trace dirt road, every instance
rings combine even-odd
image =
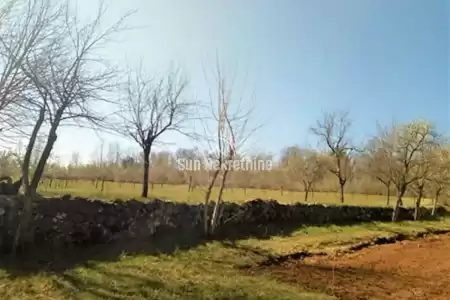
[[[413,299],[446,300],[450,299],[450,235],[440,235],[413,241],[406,241],[363,249],[357,252],[337,257],[321,256],[306,259],[302,261],[290,261],[278,266],[261,267],[251,271],[257,273],[261,272],[268,273],[283,281],[292,283],[313,291],[321,291],[345,300],[380,299],[394,299],[398,300]]]

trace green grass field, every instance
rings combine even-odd
[[[450,220],[446,219],[440,221],[404,222],[396,224],[378,223],[350,226],[309,227],[297,231],[290,237],[274,237],[264,241],[250,239],[241,241],[233,246],[215,242],[186,251],[178,251],[170,255],[147,255],[129,256],[125,254],[116,262],[94,262],[59,273],[42,272],[37,274],[16,276],[11,276],[5,271],[0,271],[0,299],[139,299],[186,300],[209,299],[258,299],[262,300],[313,299],[334,299],[330,296],[303,292],[301,286],[289,286],[267,277],[251,276],[236,268],[241,265],[254,263],[264,260],[268,254],[288,254],[303,250],[316,251],[333,251],[347,247],[352,244],[380,236],[389,236],[398,233],[416,233],[436,229],[450,229]]]
[[[408,234],[443,229],[450,230],[450,218],[436,221],[389,223],[374,223],[349,226],[307,227],[297,229],[291,236],[275,236],[267,240],[248,239],[233,243],[211,242],[185,251],[179,250],[171,254],[145,255],[128,255],[124,253],[115,261],[94,261],[60,272],[43,271],[30,273],[16,273],[6,269],[0,269],[0,299],[117,299],[199,300],[251,299],[266,300],[334,299],[331,295],[307,293],[301,286],[286,285],[266,276],[250,276],[237,267],[263,261],[270,255],[285,255],[305,250],[312,251],[331,252],[344,249],[356,243],[382,236],[389,236],[400,233]],[[94,189],[91,183],[85,182],[76,186],[71,184],[65,189],[60,188],[48,189],[42,188],[41,192],[49,194],[60,194],[69,193],[82,196],[113,199],[118,198],[131,198],[139,193],[139,187],[131,184],[120,187],[109,183],[103,194]],[[257,197],[278,199],[283,202],[293,202],[301,200],[301,193],[285,193],[282,197],[278,191],[266,191],[248,190],[245,196],[242,191],[227,191],[227,200],[243,201]],[[166,186],[155,188],[153,196],[192,202],[201,201],[201,195],[198,191],[188,195],[186,186]],[[348,196],[348,203],[372,205],[384,204],[384,198],[375,196]],[[333,198],[326,194],[316,194],[314,201],[325,203],[337,203],[337,199]]]
[[[48,182],[41,185],[38,191],[45,195],[55,195],[70,194],[76,196],[83,196],[92,198],[107,199],[128,199],[133,198],[140,199],[141,188],[141,184],[105,182],[104,189],[102,193],[100,183],[97,188],[91,181],[69,181],[66,186],[64,181],[59,181],[54,180],[52,187],[48,187]],[[246,189],[227,189],[224,193],[224,200],[231,201],[240,203],[257,198],[266,199],[274,199],[282,203],[287,203],[304,202],[304,193],[285,191],[282,193],[278,190]],[[167,200],[194,203],[200,203],[204,201],[204,189],[198,188],[191,192],[188,192],[188,185],[155,185],[149,192],[149,196]],[[346,194],[344,204],[348,205],[369,206],[386,206],[386,197],[378,195]],[[313,203],[331,204],[340,205],[339,197],[339,193],[331,193],[318,192],[310,194],[308,202]],[[414,204],[414,198],[404,198],[404,205],[411,206]],[[422,199],[422,205],[426,206],[430,206],[433,200],[429,199]],[[214,189],[212,197],[217,197],[218,189]],[[391,196],[391,204],[395,203],[395,198]]]

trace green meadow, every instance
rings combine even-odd
[[[40,185],[39,192],[45,195],[58,195],[69,194],[76,196],[112,200],[117,199],[140,199],[141,188],[141,184],[110,182],[104,182],[103,192],[101,188],[101,182],[97,185],[92,181],[73,181],[53,180],[50,188],[47,180]],[[300,192],[275,190],[234,188],[225,190],[224,195],[225,201],[241,203],[258,198],[265,199],[274,199],[281,203],[290,204],[298,202],[304,202],[305,194]],[[204,200],[205,189],[201,188],[197,188],[189,192],[187,185],[164,185],[156,184],[150,186],[149,196],[151,197],[174,201],[193,203],[202,203]],[[386,196],[379,195],[345,194],[345,205],[370,206],[386,206]],[[338,193],[318,192],[314,192],[309,194],[308,202],[332,205],[341,205]],[[409,206],[413,206],[414,202],[413,198],[404,197],[404,205]],[[432,203],[432,199],[422,199],[422,206],[430,206]],[[218,195],[218,188],[214,188],[212,195],[213,199]],[[390,201],[391,205],[395,203],[395,197],[391,197]]]

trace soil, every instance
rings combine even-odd
[[[355,252],[337,256],[322,256],[308,257],[302,260],[291,260],[278,265],[251,268],[250,273],[263,273],[273,276],[279,280],[291,283],[311,291],[318,291],[333,295],[340,299],[350,300],[375,299],[394,299],[398,300],[415,299],[446,300],[450,299],[450,235],[437,235],[411,241],[403,241],[393,244],[380,245],[367,248]]]

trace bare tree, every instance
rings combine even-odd
[[[311,127],[312,133],[316,135],[321,141],[325,143],[330,153],[332,160],[329,164],[328,170],[337,177],[340,188],[340,199],[341,203],[344,203],[344,192],[345,186],[352,175],[354,166],[351,154],[356,148],[350,144],[349,135],[348,131],[351,125],[351,122],[348,117],[348,113],[325,113],[322,120],[318,120],[315,126]]]
[[[23,182],[26,194],[31,196],[35,195],[40,179],[44,173],[45,167],[57,138],[58,128],[63,124],[69,125],[74,123],[81,126],[83,121],[100,127],[105,119],[104,113],[95,111],[95,107],[100,110],[105,108],[104,104],[108,103],[107,92],[111,91],[115,86],[117,71],[106,62],[102,60],[97,51],[100,47],[105,45],[115,33],[123,29],[124,21],[129,14],[124,15],[119,21],[108,27],[102,27],[102,20],[107,9],[102,2],[92,21],[82,24],[77,18],[76,12],[70,5],[71,1],[55,3],[51,1],[41,0],[29,0],[25,16],[32,25],[24,23],[37,31],[35,40],[40,41],[33,49],[21,57],[16,56],[14,49],[6,43],[2,43],[8,55],[13,58],[14,63],[20,65],[20,70],[30,82],[30,87],[22,94],[26,102],[26,107],[30,112],[37,111],[37,117],[29,141],[22,166]],[[38,134],[44,127],[48,128],[45,145],[31,180],[29,178],[29,167],[31,155]],[[28,196],[21,222],[22,229],[26,227],[31,213],[31,197]],[[20,234],[16,234],[16,245]],[[27,32],[28,27],[23,31]]]
[[[397,221],[400,208],[403,204],[402,199],[410,185],[418,180],[421,176],[424,160],[422,154],[427,148],[436,145],[438,142],[439,135],[437,134],[433,125],[429,123],[421,121],[415,121],[408,124],[397,126],[393,126],[389,129],[381,132],[379,138],[381,146],[387,151],[391,152],[393,160],[392,169],[392,180],[397,190],[397,199],[393,213],[392,220]]]
[[[240,96],[236,111],[233,111],[233,80],[228,81],[217,59],[215,73],[215,88],[210,93],[212,120],[216,128],[215,137],[206,136],[206,138],[213,147],[212,155],[208,157],[214,161],[213,166],[214,166],[205,195],[204,222],[204,228],[205,234],[213,234],[218,226],[221,215],[223,200],[223,194],[227,181],[229,173],[236,169],[235,164],[238,152],[255,129],[249,131],[248,124],[252,111],[251,109],[243,109],[242,104],[243,99]],[[217,200],[215,203],[211,216],[208,207],[211,201],[211,194],[219,175],[221,175]]]
[[[28,105],[24,105],[23,100],[26,99],[31,79],[24,71],[24,65],[28,60],[40,47],[44,42],[51,30],[49,24],[55,21],[56,12],[50,13],[49,6],[45,1],[13,1],[9,2],[7,11],[10,18],[4,18],[6,13],[2,14],[2,23],[0,29],[0,54],[2,62],[3,71],[0,80],[0,98],[2,115],[1,119],[2,123],[13,127],[17,124],[16,120],[16,112],[23,108],[27,110],[27,118],[23,118],[25,124],[30,118],[30,114],[32,111]],[[28,167],[30,163],[32,149],[37,139],[39,128],[44,120],[44,112],[41,110],[36,123],[40,126],[34,128],[26,152],[22,161],[22,166],[26,165],[26,173],[22,177],[24,182],[28,187]],[[14,253],[21,235],[20,232],[26,229],[28,221],[31,215],[31,200],[25,202],[24,210],[19,227],[17,230],[13,249]],[[12,112],[7,110],[12,108]]]
[[[33,87],[27,98],[28,105],[39,111],[39,117],[34,126],[27,152],[31,152],[33,148],[33,140],[44,125],[48,125],[48,131],[44,148],[36,169],[30,182],[28,182],[28,162],[25,158],[23,168],[26,193],[34,194],[57,137],[57,131],[61,124],[73,124],[82,125],[83,120],[99,126],[105,119],[104,113],[95,111],[95,108],[105,108],[104,103],[108,102],[106,95],[115,85],[117,72],[98,56],[97,50],[109,40],[114,34],[123,29],[123,23],[128,14],[123,17],[117,22],[105,29],[101,28],[101,22],[107,9],[102,2],[93,20],[85,24],[81,24],[68,1],[55,8],[51,2],[47,1],[44,6],[46,14],[55,14],[46,17],[52,21],[49,25],[51,34],[47,35],[41,46],[25,58],[21,64],[21,69],[31,81]]]
[[[143,156],[143,186],[141,196],[148,197],[149,172],[150,164],[150,154],[155,143],[161,136],[167,132],[177,132],[186,135],[190,135],[184,126],[187,121],[191,120],[194,114],[193,109],[196,106],[195,102],[186,100],[184,95],[188,82],[181,76],[179,71],[171,72],[164,78],[155,80],[144,73],[141,66],[136,71],[128,73],[128,79],[126,88],[125,99],[123,100],[119,114],[121,121],[117,128],[118,132],[127,137],[132,139],[139,145],[142,150]]]

